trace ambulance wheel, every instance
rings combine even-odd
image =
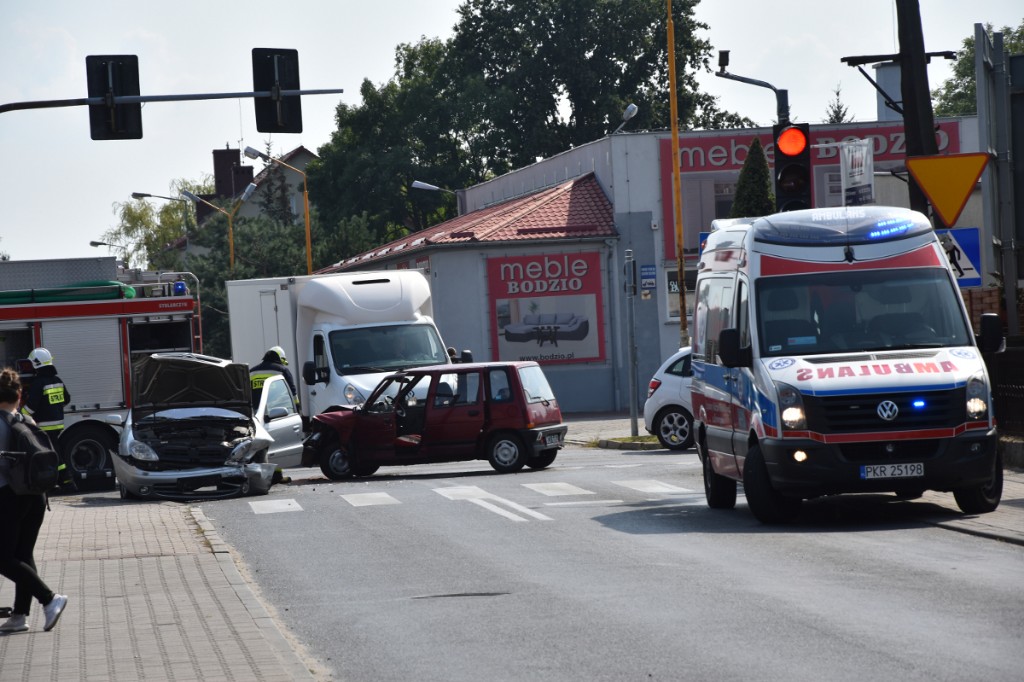
[[[703,476],[706,500],[709,508],[714,509],[734,509],[737,496],[737,481],[717,474],[714,470],[709,455],[705,454],[703,458]],[[702,449],[706,452],[706,448]]]
[[[748,451],[744,466],[743,479],[744,490],[750,510],[759,521],[765,524],[779,524],[794,520],[799,513],[802,501],[800,498],[792,498],[781,495],[773,486],[763,456],[758,445],[755,445]]]
[[[81,490],[86,488],[112,490],[115,484],[114,479],[109,473],[112,467],[111,454],[117,450],[118,444],[115,433],[104,426],[88,425],[81,425],[62,435],[59,441],[59,445],[64,461],[69,468],[71,476]]]
[[[956,503],[965,514],[979,514],[993,512],[1000,503],[1003,486],[1003,471],[1001,454],[997,454],[994,460],[994,468],[992,480],[987,484],[953,490]]]

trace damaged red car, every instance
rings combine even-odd
[[[313,418],[310,435],[305,439],[302,466],[319,466],[326,477],[335,480],[373,475],[380,467],[484,459],[498,472],[511,473],[526,467],[542,470],[554,461],[567,433],[558,403],[541,367],[536,362],[492,362],[427,366],[385,376],[362,406],[335,406]]]

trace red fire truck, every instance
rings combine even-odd
[[[114,489],[111,455],[116,451],[121,427],[131,405],[131,363],[136,357],[157,352],[202,352],[197,278],[188,272],[145,272],[123,269],[114,258],[0,262],[0,352],[4,365],[17,368],[26,386],[31,384],[34,370],[26,359],[32,348],[44,346],[52,353],[58,373],[70,392],[71,402],[65,408],[65,427],[57,444],[80,490]]]

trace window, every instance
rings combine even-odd
[[[489,371],[490,398],[493,402],[505,402],[511,400],[510,386],[508,376],[504,369],[495,369]]]
[[[480,376],[475,372],[460,372],[441,375],[439,375],[433,403],[434,407],[464,406],[477,404],[479,400]]]
[[[295,410],[294,400],[286,381],[282,380],[276,380],[267,384],[265,389],[267,396],[265,417],[269,416],[270,409],[278,408],[284,408],[289,415],[294,414]]]

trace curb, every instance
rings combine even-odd
[[[239,571],[231,552],[231,548],[222,539],[212,523],[199,507],[190,506],[189,511],[194,521],[198,525],[203,537],[208,543],[222,571],[235,593],[252,617],[259,630],[289,673],[290,680],[313,680],[317,679],[306,663],[292,645],[276,621],[269,613],[260,599]]]

